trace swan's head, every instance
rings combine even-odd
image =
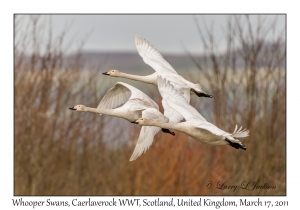
[[[141,125],[147,125],[148,124],[148,120],[145,118],[138,118],[138,119],[130,123],[133,123]]]
[[[118,76],[120,72],[118,70],[112,69],[114,70],[110,70],[104,73],[101,73],[105,75],[113,76],[117,77]]]
[[[73,110],[81,112],[85,112],[86,111],[86,107],[83,105],[77,105],[68,109]]]

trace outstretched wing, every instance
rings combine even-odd
[[[137,35],[135,35],[135,42],[137,50],[139,54],[143,59],[144,62],[153,68],[156,72],[163,73],[169,73],[178,74],[174,69],[163,57],[152,45],[143,38]]]
[[[139,138],[133,153],[130,159],[130,161],[134,160],[138,157],[144,152],[152,145],[154,137],[161,129],[162,128],[151,126],[143,126],[140,132]],[[159,122],[168,122],[168,119],[158,110],[153,108],[149,108],[145,110],[144,110],[141,117],[151,120]]]
[[[152,107],[158,109],[159,109],[158,105],[148,96],[144,93],[138,89],[128,84],[122,82],[118,82],[115,86],[108,91],[104,96],[97,107],[97,109],[114,109],[122,106],[130,99],[137,99],[143,103],[147,104],[148,107]]]
[[[172,123],[177,123],[182,122],[180,121],[184,119],[184,118],[178,111],[169,106],[167,102],[165,101],[167,100],[162,99],[162,103],[164,110],[164,115],[170,120],[167,122]]]
[[[164,100],[167,105],[166,107],[170,107],[175,110],[180,114],[182,115],[184,119],[188,120],[192,118],[196,118],[202,120],[202,121],[206,121],[206,119],[193,107],[192,107],[180,93],[166,80],[159,76],[158,75],[157,81],[158,79],[158,85],[159,91]]]
[[[154,137],[161,129],[161,128],[156,127],[152,126],[143,126],[141,129],[140,133],[136,146],[130,159],[130,161],[132,161],[136,159],[143,153],[152,145]]]
[[[118,83],[115,86],[108,90],[108,91],[104,96],[100,102],[97,107],[97,109],[114,109],[119,107],[125,104],[130,98],[132,94],[131,90],[127,87],[122,84]]]

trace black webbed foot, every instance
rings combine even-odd
[[[225,142],[226,140],[229,144],[231,146],[237,149],[241,149],[240,148],[244,150],[246,150],[246,147],[238,143],[231,142],[229,139],[225,138]]]
[[[213,96],[209,94],[201,92],[198,92],[192,88],[191,87],[191,91],[195,93],[198,97],[204,97],[213,98]]]
[[[162,130],[161,128],[162,132],[171,134],[171,135],[175,136],[175,133],[171,131],[168,129],[166,129],[162,128]]]
[[[203,93],[197,93],[195,94],[199,97],[204,97],[213,98],[213,96],[209,94]]]

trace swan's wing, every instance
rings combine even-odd
[[[164,110],[164,115],[170,120],[167,122],[172,123],[178,123],[185,118],[179,113],[179,112],[175,110],[171,107],[169,106],[167,102],[166,102],[163,98],[162,103]]]
[[[175,83],[167,78],[167,82],[168,80],[172,86],[173,84],[174,89],[181,95],[185,98],[188,104],[190,103],[190,98],[191,96],[190,93],[191,95],[190,91],[190,87],[186,86],[182,86]]]
[[[163,77],[158,76],[158,85],[159,91],[161,95],[169,107],[170,107],[175,110],[179,113],[187,120],[195,118],[199,119],[203,121],[207,121],[206,120],[195,108],[191,106],[181,94],[177,91],[174,88],[169,82],[162,78]]]
[[[140,133],[136,146],[132,155],[129,161],[133,161],[149,148],[152,144],[154,137],[161,129],[162,128],[151,126],[143,126],[140,132]],[[148,108],[142,112],[142,117],[151,120],[159,122],[168,122],[168,120],[161,112],[156,109],[152,108]]]
[[[130,159],[130,161],[132,161],[139,157],[142,153],[143,153],[152,145],[154,137],[154,136],[162,129],[157,127],[151,126],[142,126],[138,140],[136,146]]]
[[[143,105],[147,107],[151,107],[157,109],[158,111],[159,107],[156,102],[151,99],[150,97],[140,90],[128,84],[122,82],[118,82],[118,84],[120,84],[128,88],[131,92],[132,93],[130,99],[137,99],[139,101],[140,105]]]
[[[129,99],[138,99],[141,104],[141,105],[146,104],[148,108],[149,107],[153,107],[154,108],[159,109],[158,105],[148,96],[144,93],[138,89],[128,84],[122,82],[118,82],[117,84],[106,93],[100,102],[97,108],[100,109],[114,109],[124,105]]]
[[[122,85],[124,84],[116,83],[116,85],[110,89],[108,91],[103,97],[97,107],[97,109],[114,109],[119,107],[125,104],[130,98],[132,94],[131,90],[126,86]]]
[[[163,72],[168,73],[178,74],[174,69],[163,57],[152,45],[143,38],[137,35],[135,35],[135,43],[137,50],[139,54],[143,59],[145,63],[152,67],[156,72],[163,73]]]
[[[183,95],[187,102],[190,103],[190,95],[191,83],[193,86],[193,84],[186,80],[181,76],[177,74],[163,73],[159,74],[159,76],[163,79],[164,79],[170,83],[174,88],[177,91],[182,95]]]

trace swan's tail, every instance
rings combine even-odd
[[[249,132],[251,131],[244,129],[242,131],[242,125],[239,130],[237,125],[236,124],[235,129],[231,135],[232,137],[237,138],[243,138],[249,136]]]
[[[243,131],[241,126],[238,130],[238,126],[236,125],[234,130],[232,134],[226,138],[225,139],[229,144],[231,146],[237,149],[242,149],[246,150],[246,146],[243,145],[240,140],[236,139],[239,138],[243,138],[249,136],[249,130],[243,129]]]

